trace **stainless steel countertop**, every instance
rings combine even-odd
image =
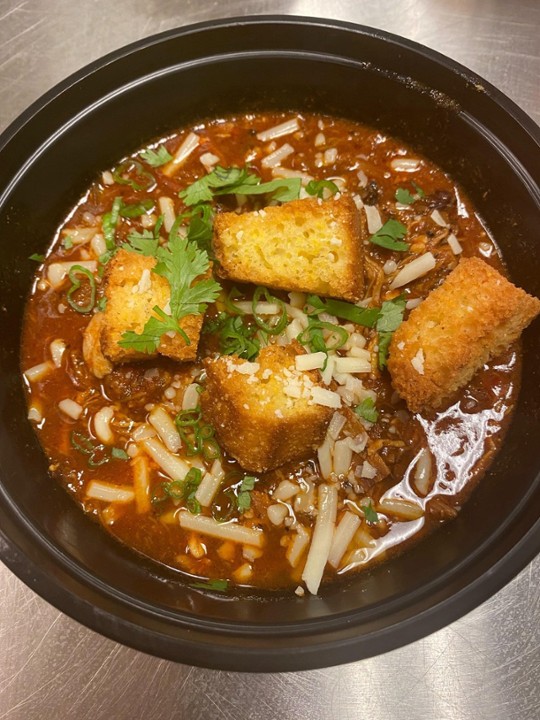
[[[421,641],[379,657],[335,668],[299,673],[263,675],[229,673],[203,670],[150,657],[97,635],[55,610],[0,565],[0,720],[85,719],[99,720],[195,718],[269,720],[294,718],[396,720],[534,720],[540,718],[540,565],[539,557],[510,584],[471,614]],[[70,73],[106,53],[142,37],[174,27],[213,18],[244,14],[279,13],[326,17],[352,21],[401,34],[452,57],[491,81],[540,123],[540,4],[535,0],[228,0],[205,2],[189,0],[28,0],[0,0],[0,132],[29,104]]]

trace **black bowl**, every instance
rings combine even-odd
[[[459,517],[403,556],[343,584],[325,588],[319,597],[237,595],[233,598],[191,589],[175,574],[145,560],[120,545],[87,518],[47,473],[47,463],[27,418],[18,363],[22,316],[34,269],[27,256],[44,250],[64,215],[99,171],[155,136],[199,118],[255,109],[277,108],[322,111],[362,121],[402,138],[446,169],[465,187],[504,253],[512,279],[530,292],[540,296],[540,256],[536,243],[540,216],[538,127],[507,98],[469,71],[432,51],[389,34],[343,23],[285,17],[261,17],[213,22],[169,32],[136,43],[89,66],[49,92],[20,117],[0,138],[1,317],[0,442],[0,553],[4,562],[26,583],[54,605],[91,628],[131,646],[162,657],[213,668],[256,671],[306,669],[351,661],[401,646],[451,622],[496,592],[533,558],[540,548],[540,445],[538,438],[540,406],[540,333],[525,332],[523,386],[518,407],[502,451]]]

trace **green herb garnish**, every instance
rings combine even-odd
[[[377,422],[378,418],[378,413],[375,407],[375,403],[372,397],[366,396],[359,405],[354,408],[354,411],[358,416],[367,421],[373,423]]]
[[[253,294],[252,305],[253,318],[257,326],[265,333],[269,335],[278,335],[285,329],[288,319],[286,308],[284,302],[272,295],[266,287],[258,286]],[[266,322],[261,316],[256,313],[257,305],[262,295],[267,302],[277,304],[280,309],[279,319],[272,325]]]
[[[91,312],[95,305],[96,293],[96,282],[94,277],[90,270],[80,265],[73,265],[68,272],[68,277],[72,284],[67,293],[66,299],[69,305],[76,311],[83,314]],[[81,287],[82,283],[78,276],[82,275],[86,279],[90,288],[90,298],[86,304],[82,305],[77,303],[73,298],[74,293],[78,291]]]
[[[306,192],[311,195],[316,196],[319,198],[323,198],[325,189],[329,190],[332,196],[333,195],[339,192],[339,187],[333,182],[329,180],[311,180],[306,186]]]
[[[424,191],[413,181],[412,184],[416,190],[416,194],[412,194],[408,189],[404,188],[398,188],[395,193],[395,198],[400,204],[405,205],[409,205],[413,203],[417,200],[424,197],[425,195]]]
[[[257,478],[250,476],[245,476],[242,480],[238,489],[237,501],[237,508],[242,513],[249,509],[251,506],[251,492],[254,488]]]
[[[241,317],[237,316],[228,317],[225,313],[221,313],[222,322],[219,328],[220,353],[227,355],[235,354],[241,358],[252,361],[256,358],[260,350],[260,343],[256,335],[258,331],[245,325]]]
[[[152,200],[147,200],[143,200],[138,203],[134,204],[127,205],[123,205],[120,211],[120,216],[128,218],[138,217],[146,213],[156,205]]]
[[[140,157],[146,162],[153,167],[159,167],[169,162],[173,159],[173,156],[169,153],[164,145],[160,145],[156,150],[149,148],[140,153]]]
[[[309,346],[312,352],[321,352],[328,353],[329,351],[336,350],[341,347],[347,342],[349,335],[345,329],[332,323],[321,321],[308,317],[308,327],[297,336],[297,340],[303,345]],[[334,341],[329,344],[324,340],[323,330],[330,331],[334,336]]]
[[[311,311],[306,312],[309,315],[318,314],[323,311],[329,314],[365,327],[373,327],[375,324],[379,315],[379,308],[362,308],[350,303],[343,301],[331,299],[327,299],[323,300],[319,297],[314,295],[307,295],[306,304],[311,306],[315,312]]]
[[[152,501],[153,504],[158,504],[168,499],[179,502],[185,501],[186,508],[193,514],[200,514],[201,510],[201,506],[195,497],[196,492],[202,480],[202,471],[198,468],[192,466],[183,480],[177,480],[161,483],[160,486],[161,495],[154,494]]]
[[[96,309],[100,312],[102,312],[105,310],[107,303],[107,298],[103,295],[99,300],[96,305]]]
[[[125,461],[129,460],[129,456],[126,452],[126,451],[120,448],[114,447],[111,450],[111,454],[112,458],[121,460]]]
[[[87,462],[88,466],[92,468],[99,467],[111,460],[112,450],[110,454],[108,448],[102,444],[95,444],[90,437],[80,432],[73,430],[70,435],[70,440],[72,447],[81,453],[88,456]],[[113,450],[118,449],[113,447]]]
[[[393,333],[402,322],[406,303],[405,296],[401,295],[392,300],[383,302],[376,325],[378,333],[378,362],[380,370],[385,368],[387,363],[388,350]]]
[[[171,314],[167,315],[160,307],[154,306],[153,310],[157,317],[153,316],[146,323],[141,334],[130,331],[123,334],[119,344],[123,347],[131,348],[143,353],[151,353],[157,350],[163,334],[170,331],[179,333],[189,346],[190,340],[179,324],[180,320],[189,315],[201,314],[206,310],[208,303],[214,302],[222,288],[215,280],[208,278],[193,282],[208,271],[209,265],[208,254],[194,243],[177,236],[169,241],[168,246],[156,248],[157,263],[152,271],[168,280],[170,287],[170,303]]]
[[[409,190],[405,188],[398,188],[395,193],[395,198],[400,204],[404,205],[408,205],[412,204],[415,200],[415,196],[411,194]]]
[[[147,191],[156,184],[154,176],[143,167],[141,163],[133,159],[129,159],[116,168],[112,175],[116,183],[129,186],[133,189],[137,191],[143,190]]]
[[[43,263],[45,259],[45,255],[41,254],[33,253],[35,254],[30,255],[28,259],[39,263]]]
[[[394,219],[390,219],[373,235],[369,238],[370,242],[381,247],[392,250],[402,252],[409,250],[409,244],[400,240],[406,235],[407,230],[406,226]]]
[[[196,408],[182,411],[178,413],[175,419],[175,423],[179,434],[186,448],[186,455],[191,456],[202,454],[204,460],[214,460],[221,457],[221,450],[214,436],[215,434],[214,428],[209,424],[202,421],[202,414],[200,406]]]
[[[62,243],[62,247],[67,250],[73,248],[74,244],[74,242],[71,236],[67,236],[63,238]]]
[[[283,202],[299,198],[301,183],[301,178],[278,178],[266,183],[261,183],[260,177],[250,172],[245,168],[232,167],[228,168],[217,166],[213,171],[198,180],[183,190],[179,192],[179,196],[184,202],[186,206],[191,206],[211,202],[216,195],[233,194],[251,195],[272,193],[272,199]]]
[[[377,513],[374,509],[372,505],[371,500],[368,505],[361,505],[364,515],[366,522],[370,524],[374,524],[378,522],[379,518]]]
[[[220,592],[225,592],[228,588],[228,581],[220,579],[212,579],[214,580],[203,581],[195,583],[191,583],[191,587],[198,589],[203,589]]]
[[[121,210],[124,204],[121,196],[118,196],[114,199],[111,211],[104,214],[102,220],[102,229],[105,242],[108,251],[110,252],[116,249],[115,237],[116,229],[119,219]],[[99,259],[100,263],[102,262],[102,255]]]

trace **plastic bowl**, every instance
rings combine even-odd
[[[35,266],[26,258],[48,245],[58,224],[99,171],[154,137],[199,118],[255,109],[281,108],[328,112],[364,122],[400,137],[437,162],[463,184],[501,247],[512,278],[530,292],[540,296],[540,254],[536,248],[539,222],[539,130],[509,99],[478,77],[435,52],[386,33],[343,23],[288,17],[257,17],[206,23],[169,32],[138,42],[95,62],[56,87],[24,113],[0,138],[1,317],[0,440],[0,556],[13,572],[52,604],[87,626],[125,644],[162,657],[206,667],[252,671],[307,669],[352,661],[404,645],[458,618],[497,591],[533,558],[540,548],[540,442],[540,333],[525,332],[523,386],[515,416],[501,452],[459,517],[404,555],[340,584],[325,588],[318,597],[213,594],[187,587],[175,573],[144,559],[117,543],[81,512],[68,495],[48,476],[46,461],[27,418],[19,369],[19,348],[22,317]]]

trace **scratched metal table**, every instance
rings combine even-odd
[[[540,719],[540,557],[498,594],[468,616],[422,641],[379,657],[336,668],[292,674],[256,675],[208,671],[160,660],[119,645],[88,630],[55,610],[0,565],[0,719],[24,720],[73,718],[99,720],[194,718],[270,720],[294,718],[395,720]],[[142,37],[180,25],[218,17],[256,13],[285,13],[336,18],[374,26],[411,38],[452,57],[489,79],[540,123],[540,4],[535,0],[341,0],[214,0],[210,2],[186,0],[85,0],[0,0],[0,131],[36,98],[70,73],[107,52]]]

